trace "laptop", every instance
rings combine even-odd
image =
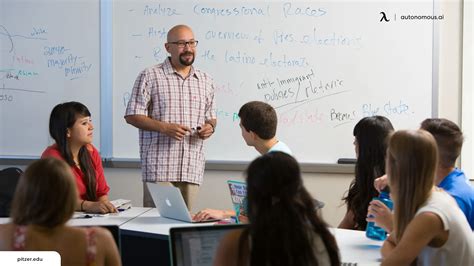
[[[241,222],[238,219],[239,215],[241,215],[248,216],[247,211],[248,213],[247,200],[247,185],[245,182],[232,180],[228,180],[227,183],[229,187],[231,199],[235,213],[236,213],[236,219],[237,223]]]
[[[230,225],[199,226],[189,227],[185,227],[171,228],[169,237],[171,264],[173,266],[191,266],[195,265],[204,266],[212,265],[219,243],[224,236],[232,230],[244,228],[247,225],[241,224],[234,224]]]
[[[193,221],[183,198],[179,189],[173,186],[169,186],[152,183],[147,183],[148,188],[151,195],[154,203],[161,216],[164,217],[191,223],[195,223],[212,222],[218,221],[218,219],[211,219],[203,221]]]

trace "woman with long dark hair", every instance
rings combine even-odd
[[[338,227],[344,229],[365,230],[367,223],[366,219],[368,206],[373,197],[377,196],[378,193],[374,186],[374,180],[379,177],[385,175],[385,157],[387,145],[387,138],[394,129],[390,121],[386,117],[380,116],[374,116],[361,119],[354,128],[353,133],[355,138],[354,142],[357,158],[355,170],[355,177],[351,183],[347,195],[343,199],[348,207],[345,216]]]
[[[340,265],[339,254],[335,239],[328,229],[326,224],[315,211],[314,201],[303,185],[299,165],[293,157],[281,152],[271,152],[258,158],[251,163],[247,170],[248,217],[250,223],[246,229],[233,231],[223,239],[218,249],[214,265],[283,265],[287,266],[324,265]]]
[[[76,210],[97,213],[103,213],[116,212],[115,208],[110,202],[107,195],[110,190],[105,179],[100,155],[96,148],[92,145],[93,133],[94,128],[91,121],[91,114],[86,106],[78,102],[65,102],[54,107],[50,115],[49,128],[51,137],[55,140],[55,144],[49,147],[43,152],[42,157],[55,157],[64,160],[71,168],[76,178],[77,188],[79,193],[79,197],[76,203]]]

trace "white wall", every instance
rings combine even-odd
[[[461,70],[462,62],[461,58],[462,24],[462,6],[459,0],[453,1],[441,1],[441,12],[446,19],[440,22],[440,35],[439,54],[440,58],[439,77],[439,95],[438,99],[439,111],[439,116],[452,120],[460,124],[461,100]],[[313,196],[326,203],[322,213],[329,225],[336,226],[342,218],[345,212],[345,208],[340,200],[347,189],[353,176],[348,174],[304,173],[304,183]],[[214,208],[231,208],[230,200],[226,180],[242,178],[242,173],[238,171],[209,171],[205,171],[205,177],[195,209],[196,210],[207,207]],[[118,168],[105,168],[105,174],[111,188],[110,199],[122,198],[131,199],[136,207],[142,205],[142,186],[140,169]],[[0,166],[1,169],[7,166]]]

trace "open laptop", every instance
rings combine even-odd
[[[245,182],[233,180],[228,180],[227,183],[229,187],[230,195],[234,210],[236,214],[236,221],[237,223],[241,222],[238,219],[239,215],[241,215],[248,216],[247,211],[248,211],[247,202],[247,185]]]
[[[244,228],[247,225],[241,224],[233,224],[231,225],[197,226],[191,227],[185,227],[171,228],[169,237],[171,264],[173,266],[196,266],[194,265],[205,266],[212,265],[219,244],[222,238],[230,231],[236,229]]]
[[[151,195],[154,203],[159,212],[162,217],[178,220],[191,223],[196,223],[211,222],[218,221],[218,219],[206,220],[197,222],[193,221],[183,198],[179,189],[175,187],[151,183],[147,183],[148,188]]]

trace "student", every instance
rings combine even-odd
[[[91,115],[86,106],[78,102],[66,102],[55,106],[52,111],[50,116],[49,129],[51,137],[55,140],[55,144],[48,147],[43,153],[41,157],[55,157],[64,160],[71,168],[75,176],[79,196],[76,201],[75,210],[96,213],[103,213],[118,212],[110,202],[107,195],[110,190],[105,179],[102,165],[102,161],[98,151],[92,144],[93,134],[93,126],[91,120]]]
[[[53,158],[48,158],[35,161],[27,169],[19,181],[12,205],[11,223],[0,225],[0,250],[5,251],[57,251],[61,257],[61,265],[121,265],[119,252],[111,233],[106,229],[97,227],[81,228],[67,226],[66,222],[72,217],[76,205],[77,191],[73,175],[70,168],[64,161]]]
[[[252,101],[243,105],[240,109],[238,114],[240,119],[240,125],[242,136],[248,146],[254,147],[261,155],[269,152],[278,151],[284,152],[292,156],[292,152],[286,144],[276,138],[277,120],[276,110],[270,105],[266,103],[258,101]]]
[[[463,141],[463,134],[459,127],[453,122],[449,120],[440,118],[431,118],[424,120],[421,124],[421,128],[431,133],[436,141],[439,153],[438,164],[435,179],[435,185],[443,189],[453,197],[465,215],[469,223],[472,231],[474,229],[474,189],[470,184],[463,171],[455,167],[455,163],[461,152]],[[367,218],[371,221],[374,221],[390,232],[392,228],[391,212],[380,202],[374,200],[369,208],[375,218]],[[386,176],[376,180],[375,187],[379,190],[383,189],[387,183]]]
[[[251,101],[242,106],[239,111],[241,134],[247,145],[253,147],[261,154],[276,151],[280,151],[292,155],[292,152],[286,144],[276,138],[277,120],[277,115],[275,109],[270,105],[266,103],[258,101]],[[236,215],[234,210],[205,209],[198,212],[194,217],[195,221],[200,221],[210,219],[224,219]],[[245,220],[245,216],[241,218]]]
[[[387,153],[387,175],[391,191],[391,195],[394,202],[394,229],[383,244],[381,251],[383,259],[381,265],[407,265],[411,264],[424,265],[474,265],[474,238],[468,222],[452,197],[443,190],[434,186],[435,173],[438,162],[438,153],[436,141],[429,132],[421,130],[413,131],[398,131],[390,138]]]
[[[385,158],[387,143],[387,137],[393,131],[393,127],[390,121],[386,117],[380,116],[373,116],[361,119],[354,128],[353,133],[355,138],[354,143],[357,160],[355,168],[355,177],[351,183],[347,195],[343,199],[347,205],[347,211],[343,219],[338,226],[340,228],[358,230],[365,230],[367,224],[366,220],[367,214],[367,210],[369,203],[378,193],[373,186],[374,180],[385,173]]]
[[[247,169],[248,206],[250,223],[247,228],[233,231],[224,237],[219,246],[215,256],[214,266],[227,265],[296,265],[300,266],[309,265],[340,265],[338,250],[334,237],[329,231],[326,224],[314,211],[315,206],[312,198],[304,187],[298,163],[292,156],[282,152],[270,152],[254,160]]]

